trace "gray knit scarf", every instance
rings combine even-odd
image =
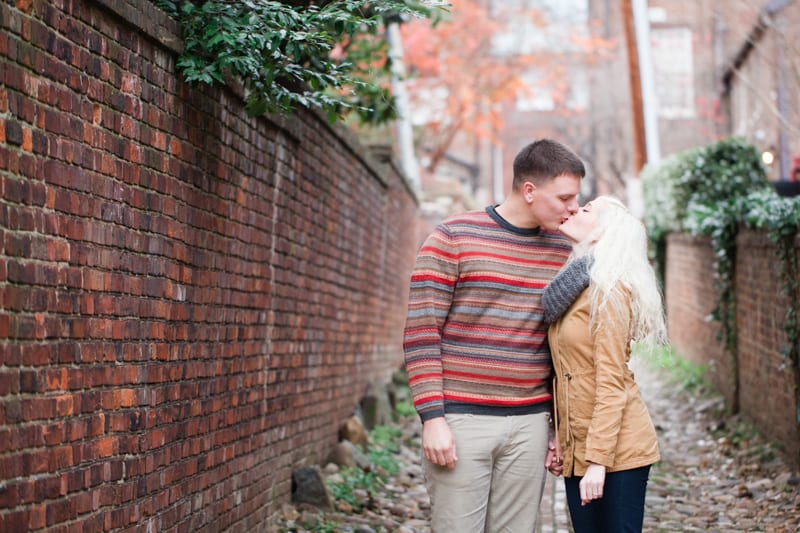
[[[542,301],[545,323],[551,324],[560,318],[590,283],[589,270],[592,260],[591,256],[584,256],[569,263],[548,285],[543,294]]]

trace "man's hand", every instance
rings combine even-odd
[[[560,476],[563,472],[563,453],[558,440],[557,436],[552,431],[548,443],[548,450],[545,459],[545,467],[549,472],[555,476]]]
[[[590,464],[585,474],[581,480],[579,486],[581,501],[581,505],[585,505],[594,499],[599,499],[603,497],[603,490],[606,470],[605,466],[597,464]]]
[[[432,463],[453,469],[457,460],[455,441],[453,437],[450,429],[444,417],[436,417],[423,422],[422,445],[425,458]]]

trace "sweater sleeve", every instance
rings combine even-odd
[[[604,317],[597,325],[594,335],[594,344],[596,387],[595,407],[587,434],[585,460],[610,467],[614,465],[616,447],[624,409],[627,403],[627,394],[625,378],[630,342],[629,328],[630,324],[630,314],[627,307],[628,301],[624,300],[625,308],[617,312],[609,307],[602,311]]]
[[[458,274],[458,254],[445,226],[440,225],[426,240],[419,252],[411,278],[407,318],[404,333],[404,346],[405,364],[415,408],[423,421],[444,415],[443,377],[441,355],[442,330],[449,311]]]

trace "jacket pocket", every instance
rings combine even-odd
[[[585,439],[594,412],[596,385],[595,372],[593,368],[564,373],[567,383],[567,391],[568,417],[573,436],[580,441]]]

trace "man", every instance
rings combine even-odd
[[[531,533],[536,524],[545,477],[545,461],[554,459],[547,449],[552,396],[548,386],[552,368],[542,316],[541,297],[543,289],[564,264],[572,248],[566,238],[555,232],[560,224],[578,210],[577,198],[585,168],[579,158],[563,144],[544,138],[524,147],[515,158],[512,192],[500,205],[453,216],[439,225],[421,247],[412,276],[404,343],[406,368],[415,406],[423,423],[422,439],[427,485],[432,505],[432,530],[439,533],[502,532]]]

